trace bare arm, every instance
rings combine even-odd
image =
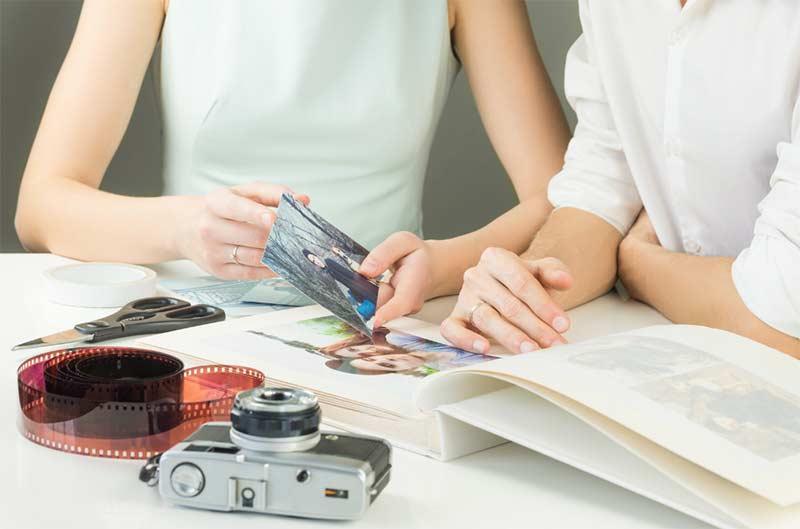
[[[559,260],[572,277],[572,283],[569,289],[551,292],[552,299],[557,305],[566,310],[595,299],[609,291],[614,285],[617,275],[617,249],[623,237],[618,231],[606,222],[593,214],[575,208],[562,208],[554,211],[522,258],[531,261],[550,258]]]
[[[285,188],[263,183],[253,183],[217,191],[205,197],[166,197],[140,198],[115,195],[98,189],[128,125],[141,85],[164,21],[165,7],[161,0],[85,0],[73,41],[51,93],[23,176],[15,222],[19,238],[27,248],[36,251],[47,251],[79,259],[152,263],[181,257],[190,258],[212,274],[230,278],[266,278],[272,273],[259,263],[274,215],[266,206],[275,205]]]
[[[490,248],[483,253],[477,266],[467,270],[456,307],[442,325],[442,334],[457,346],[479,352],[486,352],[492,337],[512,352],[526,352],[564,342],[563,334],[571,324],[564,310],[599,296],[612,287],[616,274],[616,252],[623,233],[627,232],[641,205],[606,96],[601,73],[594,63],[591,42],[585,34],[575,42],[567,56],[565,82],[566,94],[578,117],[578,124],[565,155],[564,166],[549,183],[548,197],[556,209],[536,236],[528,250],[520,257],[504,249]],[[586,29],[590,20],[581,20]]]
[[[763,322],[750,311],[741,298],[733,282],[731,269],[734,261],[733,257],[719,257],[697,256],[668,251],[659,244],[646,215],[643,215],[620,246],[619,255],[619,269],[620,277],[631,296],[655,308],[674,322],[701,325],[727,330],[760,342],[796,357],[800,359],[800,340],[779,331]]]
[[[492,245],[519,253],[526,248],[551,211],[551,206],[547,198],[547,186],[551,178],[561,167],[570,132],[557,97],[543,63],[533,36],[525,4],[519,0],[499,0],[492,2],[477,0],[451,0],[454,12],[454,40],[484,125],[492,144],[511,180],[521,203],[483,228],[463,236],[437,243],[439,256],[435,261],[439,266],[436,271],[437,286],[432,295],[452,294],[458,291],[464,271],[478,261],[482,251]]]
[[[561,208],[553,212],[528,249],[521,257],[507,250],[492,248],[485,250],[478,264],[464,274],[464,284],[453,312],[442,324],[442,334],[458,347],[484,353],[490,347],[486,337],[493,338],[511,352],[523,353],[565,342],[561,334],[569,329],[569,319],[565,310],[594,299],[612,288],[616,275],[616,252],[622,235],[608,223],[593,214],[575,208]]]
[[[569,137],[569,129],[534,40],[524,2],[520,0],[500,0],[489,2],[478,0],[450,0],[453,37],[476,100],[481,117],[494,147],[516,190],[520,204],[481,229],[453,239],[423,242],[409,233],[396,234],[375,249],[366,260],[361,272],[373,278],[393,265],[397,268],[389,292],[382,292],[383,299],[392,298],[377,314],[378,323],[418,310],[426,298],[455,293],[461,287],[463,273],[477,261],[486,247],[495,246],[518,252],[523,252],[552,209],[547,197],[547,184],[560,167]]]
[[[50,251],[77,258],[118,260],[124,257],[137,262],[153,262],[177,256],[168,227],[176,224],[171,217],[180,210],[179,198],[133,198],[114,195],[97,190],[106,170],[125,132],[163,22],[164,12],[161,0],[87,0],[84,5],[74,39],[53,88],[34,143],[22,181],[16,219],[17,230],[23,244],[31,250]]]

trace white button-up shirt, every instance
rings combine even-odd
[[[553,179],[548,192],[554,207],[577,207],[597,215],[625,234],[643,205],[664,248],[699,255],[736,256],[732,279],[743,301],[755,315],[781,332],[800,337],[800,38],[800,0],[690,0],[682,10],[678,0],[580,0],[580,13],[584,33],[569,51],[566,67],[566,94],[579,119],[562,171]]]

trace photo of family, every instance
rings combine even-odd
[[[371,339],[355,330],[333,316],[324,316],[263,330],[251,330],[247,332],[269,340],[322,357],[326,367],[339,372],[358,375],[377,375],[396,374],[417,377],[424,377],[442,371],[489,361],[497,357],[477,354],[398,331],[391,331],[382,327],[374,330]]]
[[[306,295],[316,301],[346,323],[367,336],[372,336],[372,322],[377,306],[378,284],[358,273],[360,262],[369,254],[367,250],[307,207],[286,193],[281,199],[277,212],[277,220],[272,228],[262,259],[263,263]]]
[[[653,381],[634,388],[637,392],[660,404],[665,406],[732,443],[771,462],[800,454],[800,399],[786,392],[753,374],[729,363],[719,363],[713,366]]]
[[[586,369],[601,372],[604,377],[612,377],[616,382],[624,387],[630,387],[650,381],[711,366],[721,362],[718,358],[698,349],[676,342],[659,338],[635,336],[615,336],[591,340],[591,345],[576,345],[573,349],[576,353],[569,355],[568,362]]]

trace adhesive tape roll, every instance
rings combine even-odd
[[[47,447],[73,453],[101,457],[133,459],[145,459],[162,452],[184,439],[206,421],[228,421],[235,394],[260,386],[265,378],[261,372],[238,366],[210,365],[185,369],[182,360],[167,354],[150,350],[119,347],[87,347],[48,352],[29,359],[19,367],[17,372],[22,432],[27,439]]]
[[[136,299],[154,296],[156,292],[156,274],[151,269],[134,265],[115,263],[80,263],[48,269],[44,273],[47,295],[51,301],[64,305],[83,307],[117,307]]]

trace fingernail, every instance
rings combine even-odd
[[[360,268],[360,270],[364,272],[369,272],[373,269],[375,268],[375,262],[371,259],[366,259],[361,263]]]
[[[523,342],[520,346],[520,352],[523,353],[529,353],[537,349],[536,345],[530,342],[525,341],[527,342]]]
[[[482,354],[483,353],[487,350],[487,344],[484,342],[480,340],[476,340],[473,344],[473,349],[477,352]]]
[[[269,227],[273,224],[272,215],[269,213],[264,213],[262,216],[262,220],[265,225]]]
[[[569,322],[567,318],[563,316],[559,316],[553,319],[553,328],[559,333],[567,331],[569,328]]]

